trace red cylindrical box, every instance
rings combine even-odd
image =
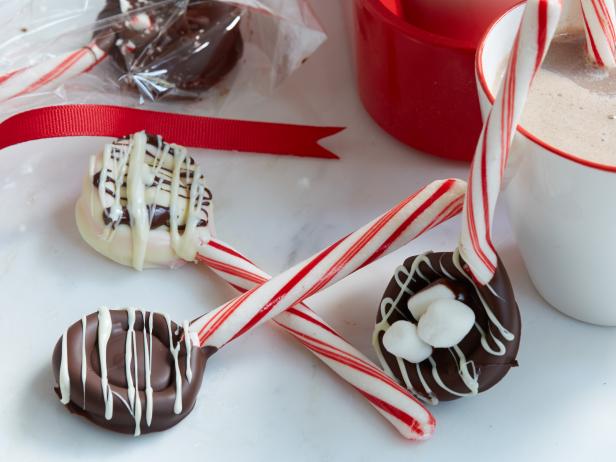
[[[520,0],[497,0],[503,4],[489,10],[489,15],[464,17],[427,10],[431,3],[423,0],[414,5],[414,0],[355,0],[355,8],[358,78],[360,96],[365,107],[378,124],[395,137],[412,147],[431,154],[457,160],[471,160],[482,125],[474,74],[474,55],[479,38],[494,17]],[[450,30],[451,36],[441,35]],[[446,7],[442,12],[449,13]]]

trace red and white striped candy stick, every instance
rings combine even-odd
[[[497,256],[492,242],[491,229],[495,208],[511,146],[529,91],[533,79],[539,69],[556,30],[562,7],[561,0],[529,0],[513,47],[505,76],[494,105],[484,125],[470,170],[467,195],[464,206],[462,229],[459,244],[460,254],[467,264],[472,275],[478,283],[486,285],[491,280],[496,270]]]
[[[329,367],[365,397],[405,438],[416,439],[421,430],[417,428],[416,414],[424,410],[419,408],[416,400],[409,392],[394,381],[360,352],[345,340],[305,304],[299,304],[276,316],[273,321],[286,332],[292,335]],[[209,266],[219,275],[240,291],[245,292],[268,281],[271,277],[263,272],[227,246],[216,241],[212,241],[207,245],[212,248],[207,251],[208,257],[199,254],[198,259]],[[461,208],[462,198],[458,200]]]
[[[406,438],[416,439],[419,432],[415,416],[418,409],[418,402],[409,392],[394,381],[360,352],[346,341],[302,302],[275,317],[274,322],[285,331],[293,336],[361,394]],[[225,243],[212,239],[202,249],[196,258],[207,265],[239,291],[244,292],[268,281],[271,277]],[[465,186],[460,182],[458,195],[441,204],[442,212],[428,223],[428,227],[434,227],[461,212]]]
[[[360,353],[340,337],[301,302],[319,290],[369,263],[383,254],[418,236],[432,227],[459,213],[465,185],[461,180],[448,180],[433,183],[415,194],[381,217],[307,261],[257,287],[255,285],[270,278],[227,245],[214,240],[201,246],[198,259],[206,263],[238,289],[248,291],[242,296],[209,313],[192,324],[191,331],[198,333],[201,346],[212,346],[219,348],[248,330],[275,316],[277,324],[297,338],[323,361],[367,398],[405,437],[412,439],[427,439],[434,431],[434,419],[418,401],[387,377]],[[294,307],[285,313],[279,314],[290,307]]]
[[[250,330],[343,278],[415,238],[440,221],[451,201],[459,195],[462,181],[453,179],[433,183],[409,197],[388,212],[314,256],[220,307],[194,321],[191,325],[191,331],[198,334],[200,345],[220,348]],[[200,253],[207,248],[202,246]]]
[[[592,60],[600,66],[613,68],[616,67],[616,9],[614,4],[614,0],[581,0],[583,18],[586,32],[588,53]]]
[[[0,77],[0,103],[51,86],[57,87],[71,78],[83,73],[88,72],[107,57],[107,53],[97,45],[94,40],[86,46],[75,51],[63,54],[35,65],[10,72]]]

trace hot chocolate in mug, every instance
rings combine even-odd
[[[600,69],[585,69],[586,61],[575,55],[577,51],[583,52],[584,46],[577,34],[582,33],[579,11],[572,6],[561,22],[562,35],[553,43],[541,73],[536,80],[512,149],[507,175],[505,194],[513,230],[531,279],[539,292],[549,303],[565,314],[580,320],[599,325],[616,326],[616,146],[616,118],[616,73]],[[509,11],[490,28],[478,50],[476,65],[480,102],[484,116],[491,106],[525,6],[521,5]]]

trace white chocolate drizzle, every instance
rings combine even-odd
[[[171,323],[168,316],[165,314],[164,316],[167,323],[168,328],[169,342],[169,349],[174,361],[175,371],[175,378],[176,390],[174,406],[174,412],[179,415],[182,411],[183,406],[182,401],[182,379],[179,366],[179,362],[178,357],[181,344],[179,341],[176,345],[173,345],[173,337],[171,329]]]
[[[141,314],[143,321],[143,348],[144,374],[145,422],[148,427],[152,424],[154,405],[154,391],[151,384],[152,368],[152,343],[155,314],[132,308],[126,309],[128,325],[125,343],[125,370],[127,385],[127,399],[117,392],[113,390],[108,380],[107,347],[113,328],[110,310],[102,306],[98,312],[98,325],[97,336],[99,359],[101,370],[101,389],[105,407],[105,419],[113,420],[113,401],[115,396],[125,406],[135,421],[134,437],[141,435],[141,422],[143,417],[143,405],[139,390],[139,359],[135,327],[137,311]],[[183,342],[186,349],[186,379],[189,384],[193,378],[190,363],[193,343],[188,331],[184,331],[184,339],[175,343],[171,327],[171,321],[167,314],[157,314],[165,319],[169,338],[169,352],[174,361],[175,387],[174,413],[180,414],[183,408],[182,393],[182,377],[180,369],[179,354]],[[62,335],[59,385],[62,403],[66,405],[70,402],[70,377],[68,363],[67,331]],[[81,339],[81,378],[84,397],[82,409],[86,411],[85,393],[87,376],[86,337],[87,318],[84,316],[81,321],[82,330]],[[190,324],[186,321],[182,324],[185,328]]]
[[[147,139],[144,132],[140,132],[134,135],[132,145],[130,149],[127,182],[127,207],[130,219],[130,225],[132,230],[133,248],[132,252],[133,266],[139,270],[143,269],[150,226],[150,221],[145,198],[146,182],[152,183],[154,181],[147,177],[149,169],[145,163],[145,155]]]
[[[189,322],[184,320],[183,326],[184,338],[186,353],[186,378],[188,383],[192,383],[191,353],[192,346],[190,331],[189,326]]]
[[[128,146],[113,144],[109,144],[104,147],[102,164],[98,186],[98,192],[99,200],[102,206],[107,208],[106,214],[110,220],[110,224],[107,228],[108,232],[107,239],[112,239],[115,226],[122,218],[123,213],[121,189],[127,172],[128,156]],[[112,189],[107,189],[110,184]]]
[[[168,208],[169,214],[168,224],[171,248],[176,255],[185,261],[194,261],[200,243],[209,239],[208,225],[212,197],[200,168],[188,154],[184,147],[164,142],[159,135],[155,145],[143,131],[105,146],[102,157],[102,164],[99,172],[95,172],[95,162],[91,165],[90,174],[93,179],[98,173],[97,198],[105,214],[106,231],[102,237],[109,241],[113,240],[115,230],[126,223],[125,211],[130,222],[132,245],[131,264],[135,269],[142,270],[147,259],[149,235],[157,209]],[[93,211],[99,208],[92,206]]]
[[[204,197],[206,189],[203,181],[195,180],[189,183],[189,177],[191,170],[191,159],[187,154],[187,150],[174,144],[174,167],[171,187],[170,210],[170,222],[171,244],[176,254],[186,261],[194,261],[199,243],[197,232],[197,225],[200,221],[199,214]],[[184,211],[180,206],[180,199],[181,176],[184,171],[186,179],[186,184],[190,184],[189,199]],[[195,179],[203,179],[199,165],[194,168],[193,174]],[[178,233],[182,218],[184,214],[185,228],[183,234]]]
[[[139,387],[138,380],[138,358],[136,340],[136,336],[134,328],[136,310],[132,308],[127,309],[128,321],[128,329],[126,338],[125,357],[125,362],[127,385],[128,405],[129,409],[133,416],[135,421],[135,430],[134,435],[138,437],[141,433],[140,425],[141,419],[141,401],[138,391]],[[130,368],[134,361],[134,382],[133,379],[133,372]]]
[[[101,384],[105,407],[105,417],[107,420],[111,420],[113,416],[113,396],[111,388],[108,382],[107,361],[106,352],[107,346],[112,330],[112,323],[110,313],[106,307],[102,307],[98,313],[98,347],[101,371]]]
[[[82,383],[83,401],[82,406],[84,410],[86,406],[86,395],[85,388],[86,390],[87,370],[87,362],[86,349],[85,345],[86,339],[87,317],[84,315],[82,318],[82,337],[81,360],[81,377]]]
[[[395,298],[388,297],[383,299],[380,306],[381,320],[375,327],[372,341],[379,360],[385,370],[390,376],[395,377],[385,358],[379,342],[379,335],[390,328],[389,318],[397,310],[404,294],[414,295],[408,286],[419,278],[429,284],[429,279],[422,273],[419,267],[422,263],[435,272],[426,253],[416,257],[409,271],[403,264],[398,268],[394,277],[399,289]],[[474,363],[466,358],[465,353],[457,346],[448,349],[458,366],[458,371],[461,381],[469,391],[463,392],[450,389],[444,382],[440,376],[436,362],[432,357],[427,358],[431,365],[431,375],[434,381],[440,388],[453,395],[458,397],[476,395],[479,389],[478,376]],[[515,339],[514,335],[503,326],[482,296],[475,282],[465,272],[461,262],[459,252],[455,251],[453,255],[453,263],[456,268],[468,281],[481,303],[483,309],[491,323],[505,341],[509,342]],[[404,359],[397,357],[397,361],[403,383],[407,389],[419,398],[428,403],[435,405],[439,402],[434,392],[430,388],[419,364],[415,364],[417,376],[426,393],[418,393],[411,382]],[[480,336],[480,345],[488,353],[494,356],[503,356],[506,352],[506,345],[489,329],[487,334],[477,321],[474,326]],[[449,278],[454,279],[446,270],[441,262],[440,272]],[[501,298],[491,286],[487,288],[496,296]],[[492,348],[488,339],[488,334],[491,342],[498,347]]]
[[[125,358],[125,362],[127,385],[128,402],[132,408],[134,405],[136,389],[133,381],[131,368],[133,356],[135,356],[135,368],[137,365],[137,360],[136,355],[133,355],[133,347],[134,332],[135,312],[134,308],[128,308],[128,329],[126,337]]]
[[[67,336],[67,332],[65,331],[62,336],[61,353],[61,361],[59,375],[59,383],[61,395],[61,400],[62,404],[66,404],[70,402],[70,378],[68,368]]]
[[[153,321],[153,314],[150,314],[148,321],[148,330],[145,325],[146,321],[145,311],[141,311],[144,324],[144,333],[143,337],[144,341],[144,360],[145,382],[146,413],[146,423],[148,427],[151,426],[153,411],[153,389],[151,385],[152,357],[151,352],[152,339]],[[148,333],[149,335],[149,344],[148,341]]]

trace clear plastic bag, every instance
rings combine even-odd
[[[44,105],[68,103],[97,103],[131,105],[163,101],[194,100],[187,112],[212,114],[219,112],[227,100],[265,95],[292,73],[322,44],[326,37],[305,0],[62,0],[3,0],[0,4],[0,103],[4,114]]]

